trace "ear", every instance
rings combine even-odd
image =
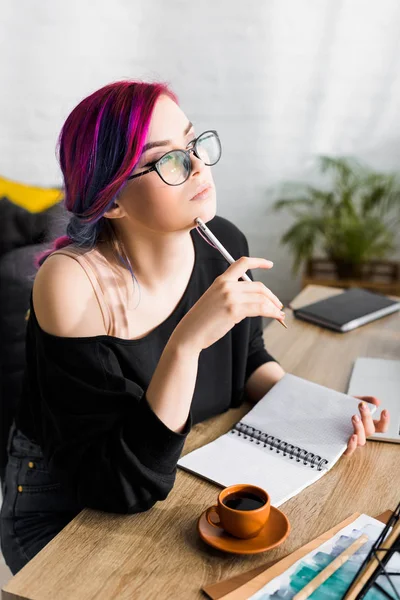
[[[116,202],[115,202],[109,210],[105,212],[103,216],[110,219],[115,219],[123,217],[125,213],[124,209]]]

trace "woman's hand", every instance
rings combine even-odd
[[[247,317],[258,316],[270,317],[282,320],[286,315],[280,310],[283,306],[279,299],[261,282],[238,281],[248,269],[260,268],[269,269],[273,266],[272,262],[262,258],[242,257],[230,265],[224,273],[216,278],[212,284],[180,321],[173,333],[174,338],[184,345],[189,346],[198,352],[210,346],[220,339],[235,325]]]
[[[376,406],[380,406],[380,400],[374,397],[368,396],[354,396],[363,401],[359,404],[360,416],[355,414],[352,418],[352,422],[354,429],[354,433],[349,439],[347,448],[343,455],[349,456],[356,450],[357,446],[364,446],[366,442],[366,437],[367,437],[375,433],[379,433],[387,431],[389,425],[390,417],[388,410],[382,410],[380,420],[373,420],[367,403],[373,404]]]

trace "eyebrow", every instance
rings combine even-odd
[[[172,143],[172,140],[163,140],[161,141],[151,142],[144,145],[143,149],[142,150],[142,154],[148,150],[155,147],[160,146],[164,146],[168,145]],[[192,128],[194,123],[190,122],[189,122],[184,132],[185,137],[186,136]]]

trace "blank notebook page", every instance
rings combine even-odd
[[[270,451],[265,448],[228,433],[209,444],[180,459],[178,465],[224,487],[240,483],[249,483],[265,489],[270,495],[272,505],[278,506],[321,477],[324,471],[318,471],[281,455],[277,455],[275,451]]]
[[[352,415],[359,414],[358,406],[360,401],[352,397],[287,373],[269,392],[242,420],[246,424],[320,456],[330,461],[335,459],[341,453],[353,431],[351,419]]]

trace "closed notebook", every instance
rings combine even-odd
[[[261,487],[269,492],[273,506],[280,505],[320,478],[335,464],[347,447],[348,440],[353,431],[351,416],[359,413],[357,399],[290,374],[286,375],[229,431],[212,442],[182,457],[178,462],[179,467],[224,487],[239,483],[250,483]],[[370,405],[371,413],[377,409]]]
[[[374,320],[381,318],[394,312],[400,310],[400,302],[392,300],[384,295],[357,288],[353,288],[344,292],[293,310],[294,315],[298,318],[340,332],[346,332],[354,329]]]

